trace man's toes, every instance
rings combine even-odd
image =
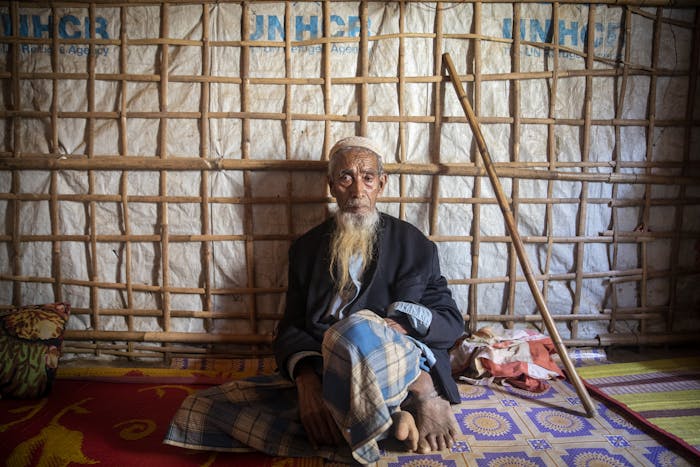
[[[419,432],[415,424],[410,427],[409,435],[406,441],[408,446],[411,451],[415,451],[418,447],[419,436]]]
[[[429,435],[420,440],[419,444],[418,449],[420,453],[424,454],[439,450],[438,447],[438,443],[435,436]]]
[[[394,426],[394,437],[400,441],[404,441],[410,450],[415,451],[418,446],[419,433],[414,418],[410,413],[403,411],[398,411],[392,415]]]
[[[407,439],[409,435],[409,427],[404,424],[395,424],[394,436],[398,441],[403,441]]]
[[[418,447],[417,452],[421,454],[426,454],[432,452],[430,445],[427,441],[427,440],[423,439],[418,443]]]
[[[454,443],[454,441],[453,437],[449,435],[446,435],[440,439],[441,443],[440,444],[440,450],[446,450],[451,449]]]

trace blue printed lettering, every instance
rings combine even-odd
[[[545,29],[542,28],[541,22],[537,19],[530,19],[530,40],[536,42],[551,42],[551,35],[550,37],[551,30],[551,20],[547,20],[545,23]],[[521,35],[525,36],[524,35],[524,28],[521,24]],[[520,23],[524,23],[523,19]]]
[[[603,25],[600,23],[595,23],[594,30],[594,48],[600,47],[602,45],[603,41],[602,35],[603,31]],[[586,25],[581,28],[580,37],[582,44],[587,44],[588,38],[588,26]]]
[[[566,37],[571,37],[571,46],[574,47],[578,45],[578,22],[573,21],[570,23],[571,27],[569,28],[566,27],[566,22],[563,20],[559,20],[559,45],[566,45]]]
[[[604,38],[602,37],[604,36],[603,31],[603,25],[600,23],[595,23],[595,31],[594,44],[594,48],[596,48],[600,47],[603,43]]]
[[[25,15],[20,15],[19,22],[19,29],[20,29],[19,33],[21,37],[29,37],[29,18]]]
[[[512,39],[513,36],[512,31],[512,19],[510,18],[504,18],[503,20],[502,33],[503,38],[510,39]]]
[[[279,16],[273,15],[255,15],[253,20],[254,28],[253,32],[249,36],[250,41],[262,40],[265,36],[270,41],[284,40],[286,32],[283,20]],[[294,31],[293,34],[295,41],[301,41],[307,39],[315,39],[319,37],[321,32],[320,23],[320,17],[317,15],[306,16],[295,16],[293,24]],[[332,37],[356,37],[360,35],[362,22],[359,16],[349,16],[347,20],[337,15],[330,15],[331,31],[327,32]],[[372,22],[368,19],[367,24],[368,34],[371,35],[370,27]]]
[[[59,20],[59,24],[58,28],[59,32],[59,37],[67,39],[76,39],[80,38],[80,21],[75,16],[71,15],[66,15]],[[69,34],[69,24],[77,27],[71,28],[73,32]]]
[[[503,23],[502,33],[504,38],[513,39],[513,20],[510,18],[504,18]],[[521,27],[520,34],[520,39],[525,39],[525,34],[523,25],[524,24],[522,19],[520,23]]]
[[[357,16],[350,16],[348,19],[348,37],[356,37],[360,35],[361,29],[361,19]],[[369,19],[367,26],[369,32],[370,22]]]
[[[337,15],[331,15],[330,18],[330,22],[336,24],[342,28],[336,32],[331,34],[331,37],[342,37],[344,36],[344,32],[342,29],[343,26],[345,26],[345,23],[341,17]]]
[[[280,40],[285,40],[285,34],[284,27],[277,16],[268,16],[268,40],[271,41],[277,40],[275,38],[275,31],[279,32]]]
[[[617,44],[617,39],[619,35],[620,25],[619,23],[609,23],[607,28],[607,32],[605,42],[607,47],[615,47]]]
[[[318,37],[318,16],[310,16],[308,24],[304,23],[304,19],[303,16],[297,16],[295,25],[296,29],[295,39],[299,41],[303,40],[305,31],[309,31],[311,40]]]
[[[6,14],[1,15],[3,27],[3,34],[4,36],[8,36],[12,35],[12,27],[10,15]]]
[[[42,15],[19,15],[19,36],[39,38],[45,37],[52,38],[54,20],[53,16],[42,17]],[[58,20],[58,34],[61,39],[73,39],[90,38],[90,21],[88,17],[85,17],[83,23],[73,15],[63,15]],[[95,17],[95,36],[104,39],[109,39],[108,22],[104,17]],[[13,35],[11,15],[4,13],[1,15],[2,29],[2,34],[5,36]]]
[[[96,39],[98,36],[102,39],[110,39],[109,34],[107,30],[108,26],[108,21],[103,17],[97,16],[95,19],[96,24],[95,29]]]
[[[601,23],[597,21],[594,25],[595,36],[594,41],[594,49],[605,47],[605,50],[599,50],[595,53],[605,56],[612,56],[619,47],[618,41],[625,39],[620,34],[621,26],[619,22]],[[520,19],[520,37],[523,41],[527,37],[531,42],[552,43],[554,29],[551,20],[527,19]],[[587,42],[588,27],[576,21],[559,20],[559,34],[558,45],[576,47]],[[502,24],[502,33],[504,38],[513,39],[513,18],[504,18]],[[539,56],[535,49],[523,49],[523,54],[529,56]],[[560,55],[569,58],[574,58],[577,56],[560,51]],[[544,55],[549,55],[550,51],[545,51]]]
[[[255,30],[249,37],[250,40],[258,40],[262,37],[264,29],[264,17],[261,15],[256,15],[255,18]]]
[[[32,18],[33,28],[34,34],[32,35],[36,38],[41,38],[43,33],[46,32],[48,37],[51,37],[52,27],[52,17],[49,15],[47,23],[42,23],[42,18],[38,15],[33,15]]]

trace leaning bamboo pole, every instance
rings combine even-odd
[[[529,260],[522,241],[519,235],[514,217],[492,162],[486,143],[468,99],[449,54],[445,53],[442,58],[447,68],[452,82],[468,120],[481,155],[483,164],[491,182],[510,234],[514,248],[518,256],[525,277],[539,309],[548,332],[565,367],[568,377],[573,384],[585,409],[587,416],[594,417],[596,412],[591,398],[576,371],[558,332],[541,292],[537,285]]]

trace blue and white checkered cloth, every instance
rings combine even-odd
[[[323,397],[349,446],[323,446],[315,450],[309,441],[299,418],[296,387],[293,382],[276,375],[234,381],[198,392],[187,397],[173,418],[164,439],[164,443],[191,449],[236,452],[256,450],[275,456],[296,457],[319,456],[333,461],[370,463],[379,460],[380,454],[377,442],[385,437],[392,423],[391,416],[407,395],[407,388],[420,375],[421,351],[412,339],[392,330],[381,317],[368,310],[362,310],[334,324],[325,334],[323,344]]]

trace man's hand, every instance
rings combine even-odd
[[[298,390],[300,417],[311,443],[315,449],[322,445],[339,445],[343,440],[341,433],[335,422],[322,397],[322,387],[321,380],[311,367],[300,362],[300,368],[296,371],[295,382]]]

